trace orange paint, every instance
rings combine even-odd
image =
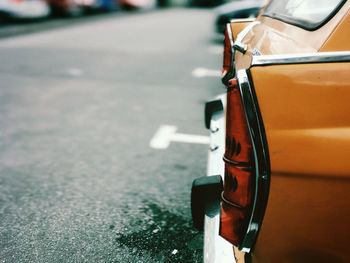
[[[251,68],[254,85],[263,119],[269,148],[272,172],[322,175],[326,176],[335,175],[346,177],[350,176],[350,74],[350,63],[321,63],[319,64],[289,65],[258,67]]]
[[[342,51],[350,51],[350,1],[347,1],[334,17],[319,29],[311,31],[267,17],[261,16],[257,19],[260,23],[247,34],[242,43],[248,45],[248,51],[244,54],[236,52],[235,61],[236,70],[249,69],[264,125],[268,145],[271,169],[271,181],[270,194],[264,219],[255,248],[252,253],[252,261],[262,263],[268,262],[289,263],[312,262],[350,262],[348,250],[350,231],[348,225],[350,221],[350,85],[350,62],[316,63],[280,65],[251,66],[252,56],[256,50],[265,55],[272,55]],[[247,24],[231,23],[232,34],[235,38]],[[233,120],[227,119],[227,125],[234,134]],[[227,218],[230,211],[225,209]],[[240,230],[232,229],[233,233]]]

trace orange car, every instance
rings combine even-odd
[[[350,254],[347,250],[350,244],[350,159],[350,2],[343,0],[271,0],[256,20],[234,20],[226,27],[224,52],[223,79],[228,93],[206,104],[206,125],[211,131],[211,146],[209,155],[208,176],[195,180],[192,189],[192,212],[196,228],[204,228],[204,262],[211,262],[246,262],[276,262],[280,263],[305,262],[350,262]]]

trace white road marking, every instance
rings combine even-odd
[[[69,68],[67,71],[68,74],[73,77],[79,77],[83,75],[84,73],[82,69],[76,68]]]
[[[192,76],[197,78],[210,77],[221,77],[221,73],[222,74],[220,70],[207,69],[205,68],[197,67],[199,68],[195,68],[192,72]]]
[[[211,45],[210,47],[209,45],[208,52],[211,54],[216,54],[214,55],[223,54],[223,45]]]
[[[211,139],[207,136],[196,135],[188,134],[176,133],[177,129],[177,127],[176,126],[168,125],[161,125],[151,140],[149,144],[151,148],[158,149],[164,149],[168,148],[171,142],[191,143],[196,144],[209,144]]]

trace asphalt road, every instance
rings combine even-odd
[[[202,235],[192,228],[190,209],[190,189],[193,178],[205,175],[208,145],[173,142],[165,149],[152,149],[149,144],[159,127],[165,124],[177,126],[180,133],[207,135],[203,122],[203,105],[206,100],[224,91],[215,72],[219,70],[221,57],[218,51],[218,39],[213,32],[213,16],[210,10],[171,9],[135,15],[109,16],[88,22],[76,23],[35,33],[0,39],[0,262],[133,262],[202,262]],[[199,67],[215,70],[201,78],[194,77],[191,72]]]

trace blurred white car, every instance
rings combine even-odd
[[[151,8],[155,6],[155,0],[119,0],[119,4],[123,7],[132,8]]]
[[[42,0],[0,0],[0,14],[10,18],[17,19],[26,19],[43,18],[48,16],[50,12],[50,8],[46,2]]]

